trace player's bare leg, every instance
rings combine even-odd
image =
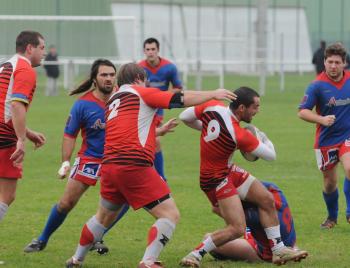
[[[260,257],[259,257],[257,253],[249,243],[247,240],[239,238],[228,242],[221,246],[216,248],[210,253],[214,258],[221,259],[227,259],[240,261],[255,262],[260,262],[262,261]]]
[[[272,195],[263,185],[260,181],[254,180],[250,187],[246,196],[245,200],[253,203],[257,205],[258,207],[260,221],[265,231],[267,237],[270,243],[273,256],[272,262],[278,265],[284,264],[288,261],[294,260],[295,262],[307,257],[308,253],[302,250],[296,250],[285,246],[281,238],[280,231],[280,227],[277,212],[275,206],[274,199]]]
[[[219,208],[219,215],[224,219],[227,225],[224,229],[217,230],[208,236],[191,252],[181,260],[180,265],[188,267],[200,267],[200,262],[206,253],[210,252],[219,246],[223,245],[229,241],[236,239],[240,237],[244,234],[246,226],[245,221],[245,217],[241,202],[241,201],[238,195],[235,195],[224,199],[218,200]]]
[[[17,183],[17,179],[12,179],[0,178],[0,221],[3,219],[9,207],[14,200],[15,200]]]

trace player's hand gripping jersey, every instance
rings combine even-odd
[[[22,102],[29,105],[32,100],[36,86],[36,72],[32,67],[30,61],[24,57],[17,54],[6,62],[0,65],[0,148],[8,148],[16,145],[17,139],[12,123],[11,118],[12,118],[10,106],[13,100]]]
[[[180,94],[176,94],[169,92],[163,92],[155,88],[148,88],[132,85],[122,85],[117,92],[113,94],[107,104],[106,121],[106,136],[103,163],[114,163],[120,165],[143,166],[152,166],[155,153],[155,136],[156,125],[155,115],[157,108],[174,108],[183,106],[183,99]]]
[[[345,140],[350,138],[350,73],[346,70],[343,77],[339,82],[335,82],[329,79],[325,72],[324,72],[317,76],[316,80],[310,84],[306,91],[302,101],[299,106],[299,109],[307,109],[311,110],[316,106],[316,113],[322,116],[331,115],[335,115],[336,119],[333,125],[329,127],[326,127],[318,124],[316,127],[315,144],[315,148],[337,145],[344,142]]]

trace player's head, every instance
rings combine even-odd
[[[320,48],[322,48],[324,50],[326,47],[326,41],[322,40],[320,42]]]
[[[35,67],[39,66],[41,61],[44,58],[45,54],[45,44],[43,36],[38,32],[32,31],[23,31],[17,36],[16,41],[16,53],[20,54],[24,56],[30,60],[32,66]]]
[[[324,59],[325,70],[329,78],[330,78],[335,81],[336,81],[340,80],[343,76],[343,72],[346,64],[346,50],[342,44],[340,43],[334,43],[327,47],[325,51],[325,61]]]
[[[145,86],[146,78],[146,73],[144,69],[138,65],[134,63],[129,63],[122,65],[118,71],[117,79],[117,83],[118,87],[120,87],[125,84],[137,84],[143,86]]]
[[[70,92],[70,95],[81,93],[91,89],[92,85],[103,94],[109,94],[112,92],[115,85],[116,72],[116,68],[112,62],[106,59],[98,59],[94,61],[91,67],[90,73],[90,77],[77,87],[77,88]]]
[[[260,97],[258,93],[254,90],[248,87],[241,87],[237,89],[233,92],[237,95],[237,99],[231,102],[229,107],[232,112],[237,118],[239,121],[243,121],[249,123],[252,121],[253,116],[259,111],[260,103]]]
[[[158,40],[154,38],[149,38],[145,40],[143,44],[144,53],[146,57],[146,60],[152,63],[153,62],[159,59],[158,58],[158,57],[160,45]]]

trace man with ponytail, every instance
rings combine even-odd
[[[91,68],[90,77],[73,90],[69,95],[74,95],[84,93],[74,104],[72,108],[65,127],[62,145],[62,164],[58,172],[59,179],[64,179],[70,171],[70,175],[65,188],[65,192],[58,203],[54,205],[49,216],[44,229],[39,237],[35,239],[25,247],[24,251],[28,253],[42,251],[46,246],[50,237],[64,221],[69,212],[73,209],[81,197],[88,188],[95,185],[100,176],[100,171],[105,135],[105,104],[115,89],[116,68],[110,60],[102,59],[98,59],[93,63]],[[82,145],[79,151],[72,168],[70,168],[70,164],[71,158],[79,132],[81,132],[82,140]],[[96,251],[101,254],[108,253],[108,248],[100,241],[95,244]]]

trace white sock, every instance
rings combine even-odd
[[[101,241],[104,233],[107,228],[105,227],[100,223],[98,221],[94,215],[93,217],[89,219],[87,223],[84,226],[81,235],[79,244],[73,257],[74,259],[79,261],[82,262],[90,249],[92,246],[94,242]],[[93,238],[93,240],[90,239]]]
[[[146,249],[142,260],[145,264],[150,265],[157,261],[161,251],[171,237],[174,231],[176,226],[173,222],[166,218],[160,218],[154,223],[149,231],[148,236],[148,244]]]
[[[216,246],[213,241],[211,236],[208,236],[199,246],[192,251],[192,253],[197,259],[201,260],[205,254],[215,249],[216,247]]]
[[[2,202],[0,202],[0,221],[3,219],[9,207],[8,205]]]
[[[267,237],[269,240],[272,252],[276,251],[284,247],[285,246],[281,238],[280,231],[280,225],[275,226],[269,227],[264,229]]]

